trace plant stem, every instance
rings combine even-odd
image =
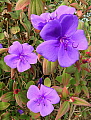
[[[76,106],[76,105],[71,104],[71,106],[69,116],[68,120],[71,120],[71,118],[75,110]]]

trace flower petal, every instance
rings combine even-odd
[[[32,112],[36,113],[40,112],[40,107],[36,101],[35,103],[36,99],[33,99],[27,102],[27,106]]]
[[[54,89],[41,84],[40,90],[40,94],[45,96],[52,92]]]
[[[27,93],[27,98],[30,99],[34,99],[38,97],[39,93],[39,88],[37,86],[33,85],[31,85],[28,90]]]
[[[10,46],[9,49],[9,53],[19,55],[22,51],[22,45],[17,41],[13,42],[13,45]]]
[[[71,38],[74,42],[75,43],[78,45],[77,49],[79,50],[83,50],[87,49],[88,45],[87,40],[86,38],[83,30],[77,30],[71,37]]]
[[[79,55],[78,50],[72,47],[68,46],[66,51],[63,45],[61,45],[58,53],[58,61],[60,65],[60,66],[64,67],[68,67],[75,63],[78,59],[79,61]]]
[[[59,42],[55,40],[56,41],[52,40],[49,40],[51,41],[46,41],[42,43],[37,47],[36,51],[40,54],[45,58],[48,59],[48,60],[53,62],[57,60],[58,58],[58,57],[59,44],[61,44]]]
[[[0,44],[0,48],[3,48],[2,44]]]
[[[15,55],[11,54],[13,55],[8,55],[4,57],[4,60],[7,65],[12,68],[16,68],[17,67],[17,63],[19,60],[19,56]]]
[[[78,19],[76,15],[67,14],[69,15],[65,14],[60,17],[60,21],[62,29],[62,37],[65,37],[63,36],[68,37],[75,33],[77,29],[78,23]]]
[[[40,105],[40,112],[41,116],[44,116],[42,117],[49,115],[54,109],[53,105],[47,100],[45,100],[43,104],[42,102]]]
[[[39,30],[41,30],[43,28],[46,23],[45,19],[44,19],[40,16],[32,14],[31,16],[31,20],[33,27]]]
[[[17,64],[17,68],[19,72],[23,72],[27,70],[31,67],[29,63],[28,62],[28,61],[21,59],[20,59]]]
[[[61,35],[61,25],[59,21],[55,20],[48,22],[43,28],[40,33],[40,36],[45,40],[57,40]]]
[[[46,94],[46,99],[50,101],[52,105],[53,104],[57,104],[60,100],[60,98],[57,93],[56,90],[53,89],[47,96]]]
[[[22,46],[23,48],[22,53],[27,55],[28,54],[32,54],[30,53],[34,50],[33,46],[32,46],[27,43],[26,43],[22,44]]]
[[[60,99],[56,91],[52,88],[45,86],[41,84],[40,90],[40,94],[45,96],[45,99],[49,101],[51,104],[55,104],[59,102],[60,100]]]
[[[41,17],[47,21],[51,18],[50,17],[51,13],[43,13],[39,16]]]
[[[61,5],[63,6],[59,6],[55,11],[57,15],[58,20],[62,14],[75,14],[73,13],[77,10],[73,7],[69,7],[65,5]]]
[[[25,59],[29,62],[27,63],[33,64],[37,63],[37,55],[34,53],[29,54],[31,55],[26,55]]]

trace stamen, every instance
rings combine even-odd
[[[73,48],[77,48],[79,44],[78,43],[75,47],[74,44],[76,42],[73,42],[72,45]]]

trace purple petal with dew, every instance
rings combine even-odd
[[[28,55],[23,56],[25,57],[25,59],[29,62],[27,63],[33,64],[37,63],[37,55],[34,53],[32,53]]]
[[[59,21],[55,20],[48,22],[43,28],[40,33],[40,36],[45,40],[57,40],[60,36],[61,38],[61,25]]]
[[[30,63],[29,65],[28,61],[24,60],[24,58],[20,59],[17,63],[17,68],[19,72],[23,72],[29,69],[30,67],[31,69]]]
[[[30,53],[34,50],[33,46],[29,45],[28,43],[23,43],[25,44],[22,44],[23,49],[22,50],[22,54],[28,55],[26,54],[32,54]]]
[[[79,54],[78,50],[72,47],[68,46],[67,45],[67,49],[66,51],[63,45],[61,45],[58,53],[58,61],[60,65],[60,66],[64,67],[68,67],[75,63],[78,59],[79,61]]]
[[[37,99],[33,99],[27,102],[27,106],[30,110],[31,111],[35,113],[41,112],[40,111],[40,107],[36,100]]]
[[[41,116],[44,116],[42,117],[49,115],[54,109],[54,108],[50,101],[46,100],[44,100],[40,105],[40,112]]]
[[[71,38],[74,42],[75,43],[78,45],[77,49],[80,50],[86,50],[88,47],[88,43],[83,30],[77,30],[71,37]]]
[[[16,41],[12,43],[14,44],[9,47],[9,52],[10,54],[14,54],[18,55],[21,54],[22,50],[22,45],[17,41]]]
[[[58,52],[60,44],[59,41],[54,40],[56,41],[52,40],[49,40],[51,41],[46,41],[42,43],[38,46],[36,50],[37,52],[38,53],[42,55],[42,56],[50,61],[54,62],[55,61],[58,59]]]
[[[31,20],[33,27],[39,30],[41,30],[44,26],[46,23],[45,19],[40,16],[32,14],[31,16]]]
[[[69,7],[65,5],[61,5],[63,6],[59,6],[55,11],[57,15],[58,20],[62,14],[74,14],[76,10],[74,7]]]
[[[62,37],[65,37],[63,36],[68,37],[75,33],[77,29],[78,23],[78,19],[76,15],[74,15],[68,14],[70,15],[65,14],[61,16],[60,19],[61,26],[62,30]]]
[[[60,99],[60,98],[55,90],[52,90],[47,96],[46,94],[46,99],[50,101],[52,103],[50,104],[55,104],[59,103]]]
[[[0,44],[0,48],[3,48],[2,44]]]
[[[40,94],[45,96],[51,93],[54,89],[41,84],[40,90]]]
[[[4,57],[4,60],[7,65],[12,68],[16,68],[17,67],[17,63],[19,60],[19,56],[15,55],[11,54],[13,55],[8,55]]]
[[[37,86],[33,85],[31,85],[28,90],[27,95],[28,100],[29,99],[33,99],[38,98],[38,97],[40,93],[39,88]]]

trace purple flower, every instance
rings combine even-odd
[[[77,30],[78,24],[78,20],[77,16],[69,14],[70,15],[66,14],[65,14],[61,16],[60,21],[60,23],[58,20],[54,20],[50,22],[45,25],[40,33],[41,37],[46,41],[42,43],[37,47],[37,52],[43,56],[50,61],[54,62],[54,61],[58,60],[58,61],[60,65],[60,66],[64,67],[68,67],[75,63],[79,58],[79,54],[78,50],[83,50],[87,49],[88,46],[86,38],[84,34],[84,31],[82,30]]]
[[[0,48],[3,48],[2,44],[0,44]]]
[[[11,54],[4,57],[4,62],[5,60],[6,64],[12,68],[17,68],[19,72],[22,72],[29,69],[30,68],[31,68],[30,64],[35,64],[37,61],[37,55],[34,53],[31,52],[35,49],[33,47],[27,43],[21,44],[17,41],[16,41],[12,43],[14,44],[9,47],[9,53]]]
[[[29,102],[28,100],[27,106],[32,112],[36,113],[40,112],[41,116],[45,116],[51,113],[54,109],[53,105],[51,104],[55,104],[59,102],[60,100],[60,99],[57,93],[53,88],[47,87],[41,84],[40,90],[37,86],[33,85],[31,85],[28,90],[27,94],[27,98],[31,100]]]
[[[20,114],[24,113],[24,111],[19,109],[18,111]]]
[[[61,5],[63,6],[59,6],[54,12],[50,13],[44,13],[39,16],[37,15],[32,14],[31,17],[31,21],[33,25],[33,27],[39,30],[41,30],[46,24],[47,23],[50,21],[57,19],[59,19],[62,14],[74,14],[75,10],[76,12],[75,8],[66,6],[67,5]]]

